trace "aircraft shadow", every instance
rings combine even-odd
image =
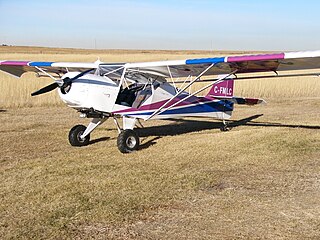
[[[146,142],[144,142],[139,146],[139,150],[145,149],[150,147],[151,146],[155,145],[156,144],[156,140],[160,139],[162,137],[158,136],[156,137],[154,137]]]
[[[263,116],[263,114],[259,114],[261,115],[254,115],[254,116],[239,120],[229,122],[228,126],[232,127],[243,126],[256,126],[271,127],[275,127],[294,128],[315,129],[320,129],[320,126],[312,125],[302,125],[288,124],[282,123],[264,122],[251,122],[251,120],[255,119],[261,116]]]
[[[176,119],[168,119],[175,122],[174,124],[170,124],[158,126],[147,127],[136,129],[137,132],[140,137],[155,136],[163,137],[164,136],[171,136],[184,134],[192,132],[214,129],[219,129],[223,126],[222,122],[217,122],[201,120]],[[250,117],[236,121],[231,121],[228,122],[231,127],[234,127],[242,125],[259,117],[263,115],[255,115]],[[230,122],[234,124],[231,126]]]
[[[278,127],[291,128],[295,128],[312,129],[320,129],[320,126],[310,125],[301,125],[285,124],[277,123],[259,122],[249,122],[241,125],[243,125],[252,126],[256,126],[273,127]],[[231,123],[230,125],[232,127],[233,127]],[[236,125],[236,126],[240,126],[240,125]]]
[[[214,129],[219,129],[223,126],[223,122],[217,122],[201,120],[176,119],[175,119],[170,119],[176,123],[173,124],[147,127],[143,128],[135,129],[140,137],[155,136],[161,137],[166,136],[171,136],[183,134],[200,131]],[[267,122],[250,122],[253,120],[263,116],[263,113],[258,115],[254,115],[243,119],[237,120],[231,120],[227,121],[229,128],[235,128],[241,126],[252,126],[275,127],[296,128],[315,129],[320,129],[320,126],[306,125],[301,125],[287,124]]]
[[[136,131],[139,137],[146,139],[142,139],[141,144],[138,150],[146,149],[156,144],[158,139],[165,136],[171,136],[178,135],[206,130],[216,129],[220,129],[223,125],[223,123],[219,121],[208,121],[201,119],[202,120],[179,119],[168,119],[175,123],[165,125],[145,127],[143,128],[137,128]],[[254,120],[264,115],[260,114],[258,115],[254,115],[243,119],[237,120],[231,120],[227,121],[229,129],[235,128],[241,126],[249,126],[276,127],[293,128],[316,129],[320,129],[320,126],[308,125],[301,125],[287,124],[267,122],[251,122]],[[103,137],[91,140],[90,139],[89,145],[109,140],[112,139],[109,137]],[[150,140],[149,137],[153,137]],[[143,141],[148,140],[145,142]]]
[[[106,141],[110,139],[110,137],[102,137],[100,138],[94,139],[89,141],[89,145],[94,144],[100,142]]]

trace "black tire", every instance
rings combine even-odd
[[[117,140],[117,144],[118,148],[121,153],[129,153],[138,149],[140,143],[139,142],[139,138],[136,132],[132,130],[128,129],[127,130],[123,130],[118,136]]]
[[[73,146],[82,147],[80,146],[85,146],[89,144],[90,136],[90,134],[83,139],[80,138],[80,137],[86,129],[87,128],[83,125],[76,125],[70,130],[69,135],[69,143]]]

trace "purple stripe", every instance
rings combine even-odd
[[[165,100],[147,105],[142,106],[137,109],[132,107],[127,109],[121,110],[112,113],[123,113],[135,111],[142,111],[151,110],[155,110],[163,106],[169,99],[167,100]],[[187,106],[188,105],[197,103],[202,102],[196,97],[192,97],[176,105],[175,107]],[[178,98],[176,98],[172,100],[166,107],[168,107],[176,103],[181,100]],[[181,97],[180,95],[181,99],[182,99],[182,95]],[[183,96],[184,98],[185,96],[185,95]]]
[[[270,54],[258,55],[254,55],[236,56],[232,57],[232,56],[227,58],[227,62],[234,62],[251,61],[256,61],[271,60],[275,60],[284,59],[285,54],[284,53],[280,53],[278,54]]]
[[[168,100],[164,100],[159,102],[150,104],[148,105],[142,106],[139,108],[134,108],[130,107],[130,108],[113,112],[114,113],[120,113],[135,112],[151,110],[156,110],[164,105],[167,101]],[[207,96],[205,97],[195,97],[194,101],[192,102],[187,100],[180,103],[175,106],[176,107],[186,106],[186,107],[192,104],[197,104],[209,102],[211,102],[216,99],[215,98]],[[178,102],[179,99],[174,99],[171,103],[166,106],[165,108],[170,106],[177,102]]]
[[[207,102],[203,104],[199,105],[200,104],[194,105],[189,105],[182,108],[176,109],[177,108],[168,110],[165,113],[163,112],[158,115],[177,115],[183,116],[185,114],[195,114],[194,116],[200,113],[222,112],[229,112],[233,110],[233,104],[234,103],[230,102],[225,103],[221,101],[216,102],[210,101],[212,102]],[[130,113],[127,113],[128,116],[145,116],[150,115],[154,112],[153,111],[153,110],[146,112],[144,112],[134,111]]]
[[[0,65],[15,66],[28,66],[28,63],[31,61],[3,61],[5,62],[1,62]]]

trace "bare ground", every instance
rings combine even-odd
[[[92,134],[91,145],[81,148],[74,148],[68,144],[67,133],[74,124],[89,122],[79,118],[77,113],[66,107],[6,109],[0,109],[0,142],[1,146],[0,167],[0,235],[5,239],[209,239],[320,239],[320,123],[319,98],[309,99],[296,99],[270,100],[268,106],[238,107],[230,124],[232,131],[220,133],[221,122],[209,119],[193,119],[147,122],[144,129],[139,130],[142,142],[141,150],[129,155],[119,153],[116,146],[117,132],[111,120]]]

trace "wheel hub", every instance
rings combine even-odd
[[[129,136],[126,141],[127,146],[130,148],[134,148],[135,147],[137,142],[134,136]]]
[[[85,138],[81,138],[81,136],[83,133],[84,132],[79,132],[77,136],[79,142],[83,143],[85,140]]]

